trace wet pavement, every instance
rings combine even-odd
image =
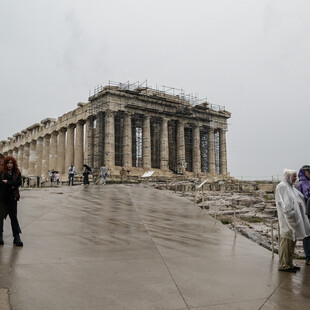
[[[5,245],[0,248],[0,309],[8,309],[7,300],[8,294],[11,308],[15,310],[111,310],[151,310],[155,309],[172,310],[200,310],[303,309],[310,309],[310,268],[301,263],[302,270],[295,274],[282,273],[277,271],[278,257],[273,258],[270,252],[238,234],[235,239],[234,232],[212,218],[194,204],[172,192],[153,189],[142,185],[129,186],[123,185],[85,186],[24,190],[18,209],[24,248],[13,247],[9,219],[5,224]]]

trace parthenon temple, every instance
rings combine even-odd
[[[104,165],[109,169],[111,177],[120,179],[124,176],[142,176],[145,172],[152,171],[154,175],[161,176],[181,175],[190,177],[213,176],[227,176],[226,134],[228,127],[227,121],[231,115],[223,106],[211,104],[192,95],[187,95],[181,90],[165,87],[161,90],[152,88],[138,83],[110,83],[103,87],[97,87],[86,103],[78,103],[76,109],[61,116],[57,119],[47,118],[15,134],[7,140],[0,141],[0,152],[15,157],[22,173],[25,177],[38,176],[43,180],[48,179],[49,171],[58,170],[63,180],[67,179],[68,168],[73,162],[77,174],[82,173],[84,163],[92,168],[94,176],[98,175],[100,167]]]

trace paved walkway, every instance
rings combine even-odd
[[[281,273],[277,271],[277,255],[274,261],[269,251],[239,235],[235,239],[233,232],[207,215],[195,205],[171,192],[152,189],[142,186],[109,185],[84,187],[79,186],[50,189],[24,190],[19,205],[19,217],[23,232],[22,236],[25,246],[21,248],[13,247],[9,219],[5,224],[5,245],[0,248],[0,304],[4,310],[8,293],[13,310],[146,310],[160,309],[167,310],[211,310],[292,309],[310,309],[310,268],[303,265],[301,271],[296,274]]]

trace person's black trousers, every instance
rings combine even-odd
[[[11,222],[12,231],[13,237],[14,237],[20,233],[21,233],[21,231],[17,217],[17,201],[15,200],[10,201],[6,202]],[[0,233],[3,233],[3,219],[1,216],[0,221]]]

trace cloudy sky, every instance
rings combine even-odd
[[[228,169],[233,177],[265,179],[282,175],[283,168],[297,168],[306,163],[310,164],[310,146],[308,142],[308,119],[310,114],[309,93],[310,72],[309,57],[310,53],[309,20],[310,1],[306,0],[161,0],[55,0],[51,1],[45,0],[0,0],[0,100],[1,104],[0,123],[0,140],[4,140],[23,129],[48,117],[56,118],[75,108],[78,102],[87,102],[89,94],[97,85],[106,85],[109,81],[132,82],[148,80],[148,85],[154,87],[164,85],[181,88],[202,98],[207,97],[209,102],[225,106],[232,114],[227,135]]]

